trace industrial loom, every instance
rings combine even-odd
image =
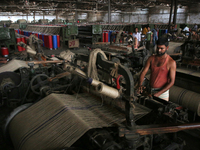
[[[24,71],[28,72],[26,83],[31,76],[30,87],[28,86],[29,93],[35,93],[37,100],[28,101],[24,100],[22,101],[18,98],[20,104],[11,114],[7,119],[5,126],[4,133],[5,138],[13,144],[14,149],[19,150],[33,150],[37,149],[44,150],[72,150],[137,150],[142,149],[146,150],[157,149],[164,149],[169,150],[182,149],[185,141],[176,136],[176,132],[188,129],[196,129],[200,127],[200,124],[196,122],[189,123],[187,116],[188,115],[187,108],[180,107],[179,105],[171,102],[167,102],[158,98],[153,98],[146,96],[137,95],[134,89],[134,82],[133,77],[129,69],[120,64],[115,63],[107,60],[106,55],[100,49],[96,49],[88,55],[77,54],[70,62],[66,60],[50,61],[40,61],[26,62],[31,67],[18,72],[21,76],[25,74]],[[45,64],[48,69],[44,69],[45,66],[34,68],[33,65]],[[11,89],[8,91],[12,93],[12,87],[6,87]],[[17,88],[21,85],[26,85],[21,83]],[[54,64],[50,66],[46,64]]]

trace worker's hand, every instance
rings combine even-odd
[[[139,93],[143,93],[144,89],[146,89],[146,87],[142,85],[140,87],[139,85],[138,92]]]

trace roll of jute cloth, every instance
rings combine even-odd
[[[84,134],[90,129],[97,128],[109,127],[114,126],[121,126],[123,121],[125,121],[124,114],[115,109],[108,106],[102,106],[102,102],[95,99],[87,94],[79,94],[77,98],[76,95],[56,94],[50,94],[50,95],[41,100],[15,116],[10,122],[8,128],[9,134],[13,144],[16,150],[51,150],[60,149],[65,147],[69,147],[73,144]]]
[[[106,85],[102,83],[101,83],[97,85],[96,88],[97,92],[106,96],[110,97],[111,98],[115,98],[113,99],[118,98],[120,97],[120,94],[118,90],[112,87]]]
[[[199,117],[200,115],[200,94],[198,93],[192,92],[194,91],[187,90],[177,86],[173,86],[170,88],[169,97],[170,101],[171,101],[184,107],[187,108],[192,111],[197,113]]]

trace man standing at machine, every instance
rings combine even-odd
[[[165,38],[159,38],[157,42],[157,46],[156,55],[153,55],[149,57],[143,70],[140,76],[139,87],[138,91],[142,93],[145,88],[142,84],[145,76],[149,69],[150,68],[151,69],[150,82],[151,92],[153,96],[158,97],[167,101],[169,100],[169,90],[173,85],[175,81],[176,67],[176,62],[166,53],[169,47],[169,43],[167,39]]]
[[[134,43],[134,48],[137,49],[139,47],[141,39],[141,35],[138,31],[138,29],[139,28],[135,27],[135,32],[133,33]]]
[[[146,49],[150,51],[150,49],[153,37],[153,31],[152,33],[149,26],[147,27],[148,31],[146,35],[146,41],[147,39],[146,44]],[[153,53],[152,51],[151,54]]]
[[[152,29],[153,35],[153,47],[154,47],[158,39],[157,32],[158,30],[157,25],[154,25],[154,29]]]

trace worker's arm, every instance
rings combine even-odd
[[[153,95],[156,97],[158,97],[163,93],[169,89],[174,85],[176,73],[176,63],[173,59],[170,63],[169,74],[169,80],[170,80],[168,84],[165,85],[163,89]]]
[[[143,69],[140,75],[139,82],[139,86],[138,91],[142,93],[143,91],[143,89],[147,88],[143,86],[142,85],[142,84],[144,80],[144,78],[150,67],[151,61],[153,56],[152,56],[150,57],[149,57],[146,63],[144,68]]]

